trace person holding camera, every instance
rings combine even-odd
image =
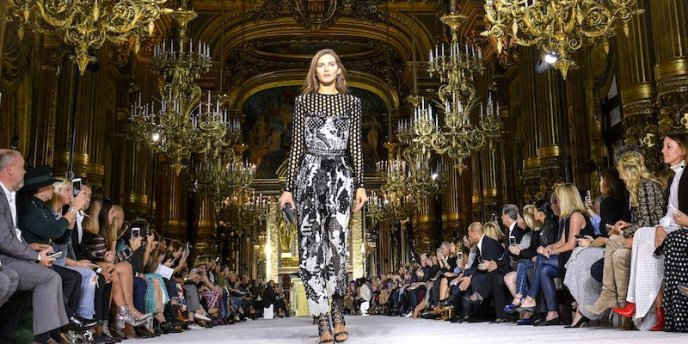
[[[0,149],[0,214],[4,214],[0,219],[0,260],[4,274],[17,276],[18,282],[17,290],[32,292],[31,298],[35,309],[40,310],[33,313],[33,333],[35,342],[44,343],[50,339],[50,332],[68,324],[75,327],[78,323],[71,323],[63,303],[62,281],[60,275],[49,268],[53,263],[55,259],[48,256],[53,249],[48,245],[34,243],[30,245],[23,237],[23,232],[18,226],[18,211],[16,201],[16,193],[26,181],[24,166],[25,162],[21,154],[13,150],[5,149]],[[15,294],[7,303],[0,308],[0,342],[16,342],[16,332],[21,314],[24,307],[23,299]]]
[[[77,210],[84,207],[86,200],[80,196],[73,204],[78,208],[70,207],[65,214],[55,212],[50,203],[54,195],[55,185],[59,180],[52,177],[52,169],[48,166],[38,166],[26,171],[24,186],[21,190],[17,206],[18,226],[21,230],[26,241],[35,244],[63,247],[69,241],[76,218]],[[75,325],[75,329],[84,330],[89,329],[97,325],[97,321],[87,319],[79,315],[78,311],[81,295],[80,289],[82,278],[78,272],[64,267],[64,256],[67,252],[59,251],[54,256],[58,260],[50,267],[61,276],[66,311],[70,318],[70,322]]]

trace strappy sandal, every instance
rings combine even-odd
[[[332,332],[332,328],[331,328],[329,315],[325,314],[318,315],[318,324],[319,344],[330,344],[334,343]],[[330,338],[326,339],[323,338],[324,335],[329,335]]]
[[[343,316],[342,312],[333,312],[333,327],[335,330],[334,337],[335,343],[340,343],[345,342],[348,338],[348,333],[346,330],[346,323]],[[338,326],[345,329],[342,331],[337,331]]]
[[[332,316],[332,320],[334,332],[334,341],[337,343],[342,343],[348,339],[348,333],[346,330],[346,325],[343,314],[341,304],[335,300],[333,303]],[[342,331],[337,331],[338,326],[345,329]]]

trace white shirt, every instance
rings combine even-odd
[[[76,223],[78,238],[78,243],[81,243],[83,235],[83,221],[85,217],[81,211],[80,210],[77,214],[76,219]]]
[[[14,229],[18,240],[22,242],[21,236],[21,232],[17,225],[16,199],[16,192],[9,190],[4,184],[0,182],[0,186],[5,194],[7,198],[9,205],[13,221]]]
[[[517,224],[517,222],[515,221],[509,226],[509,230],[508,237],[511,237],[511,234],[513,230]]]
[[[480,239],[477,245],[479,250],[479,254],[482,258],[482,246],[483,240],[486,235],[484,234],[483,234]]]
[[[669,197],[667,207],[667,211],[664,217],[660,221],[659,225],[663,227],[666,232],[668,233],[672,232],[677,229],[680,229],[680,226],[674,221],[673,216],[677,208],[678,210],[678,192],[679,184],[682,174],[684,170],[685,162],[682,161],[679,165],[673,166],[671,168],[675,174],[671,186],[670,184]]]

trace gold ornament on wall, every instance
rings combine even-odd
[[[154,21],[158,19],[161,14],[171,12],[171,10],[161,7],[167,0],[3,0],[8,1],[9,9],[7,17],[9,21],[18,21],[21,25],[18,32],[20,39],[24,34],[25,27],[42,34],[57,36],[73,49],[73,57],[83,75],[88,64],[96,60],[91,50],[100,48],[106,40],[118,44],[133,41],[136,51],[140,45],[140,37],[153,35],[154,27]]]

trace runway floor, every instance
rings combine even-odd
[[[538,327],[509,324],[468,323],[458,324],[443,321],[377,316],[364,317],[358,316],[347,317],[350,339],[345,343],[396,344],[423,344],[419,340],[432,340],[432,344],[440,340],[444,343],[506,343],[510,344],[527,343],[544,343],[548,344],[585,342],[590,343],[651,344],[655,343],[670,344],[688,343],[688,334],[678,333],[657,333],[638,331],[626,331],[615,328],[594,326],[590,328],[578,329],[565,329],[561,326]],[[234,325],[216,327],[209,329],[196,329],[146,340],[138,340],[137,343],[224,343],[259,344],[294,343],[317,344],[317,331],[310,318],[288,318],[269,320],[261,319]]]

